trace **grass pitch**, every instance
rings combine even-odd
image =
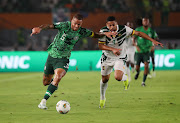
[[[140,78],[136,81],[132,79],[130,88],[127,92],[123,90],[123,83],[119,82],[114,79],[114,75],[112,72],[111,78],[108,84],[108,88],[106,94],[106,108],[99,109],[99,82],[101,78],[100,72],[68,72],[65,77],[61,81],[58,89],[47,102],[48,110],[43,110],[38,108],[37,106],[43,97],[45,93],[47,88],[42,85],[42,77],[43,73],[0,73],[0,123],[58,123],[87,122],[98,123],[96,122],[123,123],[129,122],[132,123],[180,123],[180,71],[156,71],[157,76],[151,79],[147,79],[146,84],[148,85],[145,87],[141,87],[142,78],[143,76],[141,71]],[[55,108],[56,103],[60,100],[65,100],[69,101],[71,105],[71,111],[67,114],[58,114]]]

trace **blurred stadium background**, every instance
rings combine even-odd
[[[50,24],[55,22],[64,21],[70,20],[73,15],[78,12],[84,15],[85,19],[84,18],[83,26],[91,30],[98,32],[100,28],[104,26],[106,22],[106,18],[110,15],[112,15],[116,17],[119,24],[126,24],[127,21],[134,23],[134,29],[141,25],[141,19],[144,15],[150,17],[151,27],[155,29],[161,41],[164,45],[163,49],[160,47],[156,47],[157,50],[168,50],[166,55],[175,52],[170,49],[180,49],[180,36],[179,38],[180,30],[180,0],[89,0],[39,0],[21,0],[21,3],[17,0],[1,0],[0,3],[0,51],[45,51],[50,43],[54,40],[53,39],[57,32],[57,30],[49,30],[43,31],[39,34],[35,36],[30,37],[31,29],[36,26],[43,24]],[[77,43],[73,51],[86,51],[99,50],[98,47],[97,39],[85,38]],[[15,58],[16,52],[11,60],[11,55],[7,52],[1,52],[1,71],[6,71],[5,69],[8,65],[14,61],[19,61],[16,59],[20,59],[20,55],[18,58]],[[177,54],[168,56],[168,58],[165,56],[161,56],[162,51],[156,59],[165,59],[164,63],[171,64],[177,64],[173,62],[178,59],[176,55],[178,54],[177,50],[176,50]],[[90,68],[93,63],[89,60],[88,65],[89,70],[94,70]],[[72,70],[77,70],[77,65],[75,66],[76,61],[70,63],[74,65],[74,69]],[[159,62],[161,60],[156,60],[156,64],[162,66]],[[30,58],[25,57],[24,60],[28,61]],[[173,69],[180,69],[180,67],[175,66],[177,67]],[[13,71],[17,71],[15,69],[17,65],[16,64]],[[11,68],[12,64],[8,66]],[[43,71],[41,70],[34,70],[37,71]],[[43,64],[41,68],[42,70]],[[100,70],[99,68],[96,69]]]
[[[63,122],[67,123],[76,122],[113,122],[150,123],[154,122],[161,123],[169,122],[170,123],[178,123],[180,114],[180,100],[179,95],[180,91],[180,79],[179,75],[180,71],[180,35],[180,0],[0,0],[0,89],[0,122],[5,123],[28,123]],[[155,53],[155,61],[157,73],[156,78],[147,80],[147,87],[143,88],[141,86],[142,74],[138,82],[132,79],[130,91],[123,91],[123,84],[116,82],[112,74],[108,87],[107,94],[107,107],[101,110],[98,108],[99,102],[99,80],[101,79],[100,70],[100,64],[101,50],[98,49],[97,39],[85,38],[79,41],[76,45],[72,53],[70,60],[70,66],[69,71],[91,71],[89,72],[68,72],[60,84],[59,88],[49,101],[47,111],[37,109],[37,106],[47,88],[41,84],[44,66],[47,56],[46,49],[52,41],[58,30],[43,30],[40,34],[30,37],[31,29],[42,24],[51,24],[55,22],[70,20],[73,15],[78,12],[82,13],[85,18],[82,26],[97,32],[106,24],[106,18],[111,15],[115,16],[119,24],[126,24],[127,21],[132,22],[135,28],[141,25],[141,18],[144,16],[150,16],[151,27],[155,29],[161,41],[164,45],[163,49],[157,45]],[[55,109],[55,104],[61,99],[68,100],[72,108],[69,114],[59,116]],[[130,75],[134,77],[135,73]]]
[[[5,52],[6,51],[46,51],[47,47],[52,41],[58,30],[50,30],[42,31],[40,34],[30,37],[31,29],[42,24],[49,24],[61,21],[65,21],[70,20],[73,15],[78,12],[84,15],[85,19],[84,18],[83,26],[91,30],[98,32],[100,28],[104,26],[106,22],[106,18],[111,15],[115,16],[119,24],[126,24],[128,21],[133,23],[135,28],[141,25],[141,18],[147,15],[150,19],[151,27],[155,29],[161,41],[164,45],[163,49],[160,47],[156,47],[156,54],[159,53],[156,57],[156,67],[161,66],[156,69],[163,69],[163,64],[167,65],[166,69],[170,69],[170,67],[174,69],[180,69],[180,65],[178,65],[178,50],[171,50],[180,48],[180,36],[179,38],[180,30],[180,0],[89,0],[37,0],[21,0],[20,2],[17,0],[0,0],[0,52],[1,56],[0,59],[0,67],[1,67],[0,71],[17,71],[18,65],[14,62],[26,62],[26,66],[24,69],[22,66],[20,71],[43,71],[43,66],[47,55],[41,55],[45,58],[39,63],[40,67],[39,70],[26,70],[25,68],[33,64],[28,65],[28,60],[32,59],[27,52],[22,52],[20,55],[15,52]],[[99,54],[96,59],[99,59],[101,53],[98,48],[97,39],[85,38],[78,42],[75,46],[74,51],[97,51],[97,54]],[[98,60],[96,64],[92,61],[88,61],[86,70],[101,70],[98,66],[94,69],[92,68],[94,64],[98,65]],[[75,59],[70,61],[70,70],[77,70],[80,66],[77,65],[77,59]],[[26,54],[29,56],[21,58],[22,54]],[[37,62],[34,66],[38,66]],[[71,58],[74,57],[73,53]],[[165,53],[166,51],[165,55],[161,55]],[[15,57],[18,55],[20,57]],[[39,53],[35,53],[36,55]]]
[[[42,0],[21,0],[21,3],[17,0],[1,0],[0,3],[0,51],[13,51],[11,50],[19,51],[39,51],[46,50],[47,47],[52,40],[56,33],[56,32],[50,30],[44,32],[39,35],[32,38],[29,35],[33,27],[38,26],[42,24],[50,24],[54,22],[70,20],[74,13],[79,12],[84,15],[85,19],[82,26],[90,29],[94,31],[99,31],[99,29],[105,25],[106,18],[110,15],[114,15],[117,19],[119,24],[126,24],[127,21],[134,22],[134,28],[140,25],[139,19],[147,14],[150,18],[150,21],[152,26],[157,32],[160,38],[160,41],[165,44],[165,49],[175,49],[179,48],[180,44],[179,38],[180,28],[180,0],[89,0]],[[92,41],[92,39],[82,39],[76,46],[73,50],[98,50],[97,41]]]

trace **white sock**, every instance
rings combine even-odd
[[[42,99],[41,102],[41,103],[46,104],[47,99],[46,101],[46,99]]]
[[[128,77],[132,76],[130,74],[130,68],[127,68],[127,73]]]
[[[135,71],[134,67],[131,67],[132,71],[133,74]]]
[[[120,81],[126,81],[127,79],[127,75],[123,74],[122,80]]]
[[[104,100],[105,98],[105,93],[108,86],[108,83],[107,82],[105,83],[102,82],[102,78],[100,81],[100,100]]]

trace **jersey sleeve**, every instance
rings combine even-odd
[[[97,39],[100,41],[97,43],[105,44],[106,40],[106,36],[102,36],[104,37]],[[99,33],[105,32],[102,28],[99,32],[101,32]]]
[[[140,31],[139,28],[136,28],[135,31]],[[133,36],[136,38],[139,36],[135,35]]]
[[[129,36],[134,34],[134,30],[131,28],[127,26],[125,26],[126,30],[126,35]]]
[[[94,32],[90,30],[85,28],[81,28],[80,33],[82,37],[93,37],[94,36]]]
[[[54,25],[54,29],[59,29],[60,30],[64,28],[68,27],[68,22],[59,22],[52,24]]]
[[[156,32],[154,30],[154,39],[158,38],[158,36]]]

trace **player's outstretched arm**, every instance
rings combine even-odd
[[[120,55],[120,53],[121,49],[117,49],[112,47],[110,47],[101,43],[98,44],[99,48],[99,49],[104,50],[112,51],[116,56]],[[101,41],[100,40],[100,42],[101,42]]]
[[[101,33],[94,33],[93,38],[101,38],[105,36],[110,37],[108,38],[112,38],[112,36],[116,36],[117,34],[117,32],[105,32]]]
[[[140,51],[140,49],[137,45],[135,40],[137,39],[133,36],[132,42],[133,44],[136,48],[139,53]]]
[[[42,25],[38,27],[34,27],[32,30],[31,37],[33,34],[37,34],[41,32],[41,30],[48,29],[54,29],[54,25],[53,24],[49,25],[50,24],[46,24]]]
[[[163,47],[163,44],[153,39],[146,34],[142,32],[138,31],[135,31],[134,34],[135,35],[139,36],[148,40],[152,41],[154,43],[152,44],[159,45],[162,47]]]

